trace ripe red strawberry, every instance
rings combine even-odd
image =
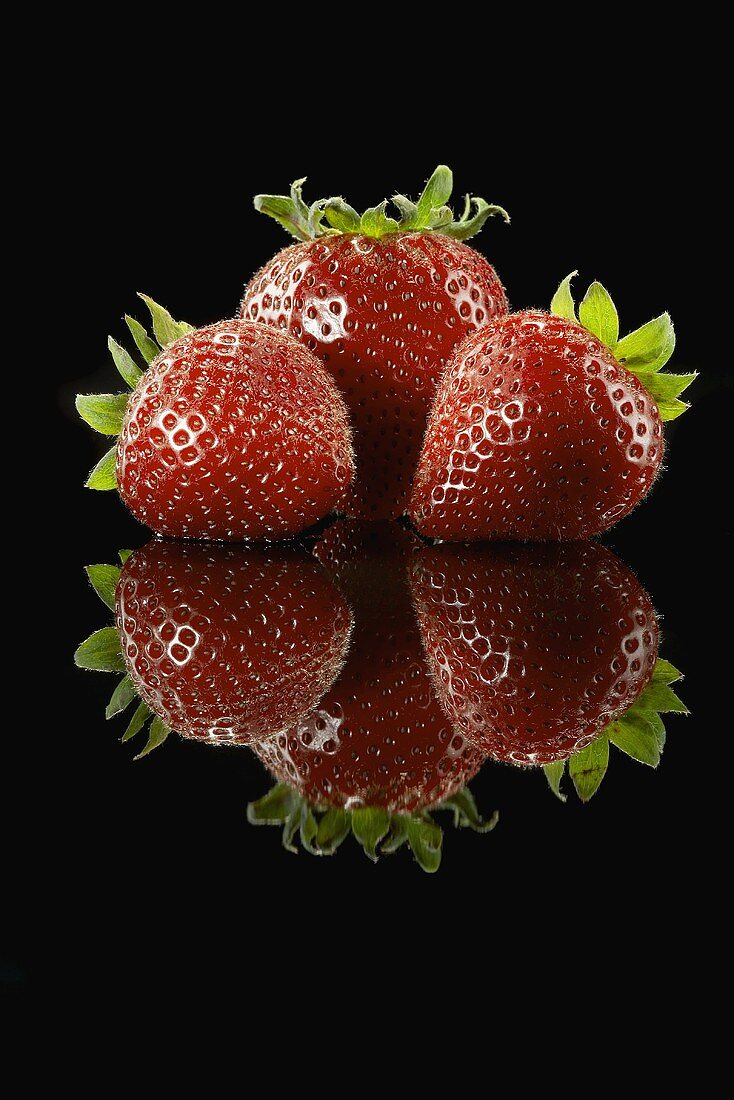
[[[324,571],[310,556],[297,547],[223,547],[155,541],[134,552],[124,565],[116,589],[116,622],[125,667],[133,688],[147,709],[169,730],[214,744],[246,744],[290,727],[313,708],[336,677],[347,650],[352,617],[348,606]]]
[[[688,406],[676,399],[696,375],[657,374],[673,352],[675,336],[667,313],[619,341],[617,313],[605,289],[594,282],[580,307],[581,325],[576,320],[568,276],[552,303],[553,314],[526,311],[503,317],[470,336],[457,351],[440,384],[429,419],[411,500],[410,514],[422,534],[448,540],[500,538],[537,540],[585,538],[606,530],[633,509],[645,497],[661,467],[664,445],[661,421],[678,416]]]
[[[160,534],[179,537],[202,537],[236,541],[248,538],[275,539],[301,531],[329,513],[343,497],[354,471],[347,412],[332,380],[315,357],[288,335],[237,318],[194,331],[165,315],[170,325],[155,330],[165,348],[138,379],[129,402],[122,394],[78,398],[79,412],[102,432],[121,429],[116,451],[116,481],[122,498],[136,517]],[[102,463],[103,484],[99,484],[100,466],[90,477],[91,488],[114,487],[109,455]],[[137,368],[118,345],[111,345],[116,361],[127,369],[126,379],[134,384]],[[153,305],[153,317],[166,313]]]
[[[507,312],[505,293],[492,265],[464,241],[479,231],[489,215],[506,212],[479,199],[467,200],[463,217],[455,222],[447,204],[453,187],[450,169],[439,165],[416,205],[398,194],[393,200],[401,219],[386,216],[386,201],[360,216],[340,198],[320,201],[307,208],[301,196],[302,179],[292,185],[290,197],[259,195],[254,205],[277,220],[300,241],[278,253],[248,284],[241,306],[241,315],[291,333],[324,362],[346,399],[355,432],[357,475],[347,503],[347,513],[371,520],[400,516],[405,510],[428,411],[439,378],[456,345],[469,333],[482,328],[493,316]]]
[[[285,823],[288,846],[297,828],[307,849],[331,852],[351,830],[373,859],[379,842],[387,838],[383,850],[391,851],[407,839],[424,869],[435,870],[440,858],[441,829],[424,813],[429,808],[453,808],[463,824],[482,826],[469,793],[461,789],[480,767],[486,754],[466,744],[463,735],[453,733],[435,697],[424,662],[418,628],[412,608],[406,568],[415,541],[399,528],[377,527],[371,530],[340,522],[326,532],[315,552],[329,564],[351,597],[356,621],[349,656],[338,678],[311,714],[301,719],[290,732],[277,733],[252,747],[283,786],[249,809],[252,822]]]
[[[653,675],[658,649],[658,626],[651,600],[628,568],[606,548],[593,542],[545,546],[496,545],[492,547],[428,547],[414,560],[413,593],[428,663],[442,705],[455,730],[499,760],[517,764],[546,764],[580,751],[636,701]]]

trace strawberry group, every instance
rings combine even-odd
[[[696,376],[661,373],[676,344],[668,313],[620,339],[617,311],[605,288],[593,282],[576,314],[568,277],[561,284],[548,312],[511,312],[498,274],[485,258],[466,243],[494,213],[509,218],[502,208],[468,196],[460,219],[447,206],[454,185],[450,169],[439,165],[415,203],[400,194],[375,206],[360,215],[339,196],[305,204],[299,179],[287,195],[257,195],[254,206],[276,220],[298,240],[278,253],[248,282],[238,317],[196,331],[148,299],[156,341],[131,317],[127,324],[149,368],[144,373],[118,343],[109,339],[115,364],[135,393],[80,396],[76,407],[91,426],[120,440],[89,475],[90,488],[116,488],[133,513],[161,535],[238,541],[293,536],[335,511],[366,520],[395,519],[407,512],[421,534],[446,540],[508,539],[573,540],[600,534],[626,515],[646,496],[661,468],[664,452],[662,423],[688,408],[679,396]]]
[[[658,764],[666,736],[660,712],[686,710],[670,686],[680,674],[658,655],[658,621],[649,598],[630,571],[606,548],[582,541],[608,530],[645,499],[666,456],[663,425],[689,407],[679,397],[696,376],[664,372],[676,342],[667,312],[621,339],[617,311],[605,288],[593,282],[576,312],[568,276],[547,311],[511,311],[495,268],[467,243],[500,208],[468,195],[460,218],[451,211],[452,172],[439,165],[416,203],[399,194],[359,214],[340,197],[305,203],[300,179],[287,195],[257,195],[254,204],[297,238],[249,279],[238,316],[195,330],[146,297],[153,333],[126,317],[140,362],[110,337],[112,359],[132,393],[78,396],[76,408],[91,428],[117,439],[86,481],[90,489],[116,489],[132,513],[160,536],[204,543],[154,541],[116,566],[89,566],[89,579],[117,618],[78,647],[80,667],[123,673],[107,709],[108,718],[137,703],[123,741],[150,724],[143,757],[174,731],[202,742],[251,746],[278,782],[273,791],[247,810],[252,823],[282,824],[286,848],[298,834],[307,851],[329,855],[351,833],[371,858],[407,844],[424,870],[438,868],[442,835],[432,811],[451,808],[457,824],[487,831],[465,786],[485,760],[542,768],[558,797],[566,767],[582,800],[593,796],[606,770],[610,745],[651,766]],[[304,534],[299,547],[213,546],[212,542],[274,541]],[[520,547],[502,539],[545,544]],[[431,539],[462,546],[424,545]]]

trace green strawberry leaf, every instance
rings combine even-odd
[[[112,627],[107,627],[95,632],[78,647],[74,655],[74,660],[77,666],[88,670],[110,672],[125,672],[125,666],[122,655],[119,636],[117,630]]]
[[[681,679],[684,675],[669,662],[663,659],[658,658],[656,662],[651,680],[654,683],[662,683],[668,685]]]
[[[328,852],[324,852],[316,846],[316,841],[318,830],[318,824],[316,819],[308,804],[304,802],[302,807],[300,819],[300,840],[304,849],[311,854],[319,856],[332,853]]]
[[[444,165],[438,165],[428,180],[416,206],[417,213],[416,224],[422,226],[427,225],[431,213],[435,208],[445,206],[448,202],[451,196],[453,188],[453,175],[451,169]]]
[[[443,834],[439,826],[428,817],[422,818],[415,815],[408,815],[406,828],[408,841],[412,851],[420,867],[428,873],[435,873],[440,865]]]
[[[133,552],[132,550],[128,549],[123,549],[118,551],[118,555],[121,562],[124,565]]]
[[[571,281],[578,273],[578,271],[573,271],[561,282],[551,302],[550,310],[552,314],[566,319],[573,322],[577,321],[575,306],[573,296],[571,290]]]
[[[351,831],[351,821],[348,813],[341,809],[332,807],[327,810],[319,822],[315,839],[315,845],[321,854],[330,855],[334,853]]]
[[[105,711],[105,718],[109,719],[124,711],[137,696],[137,692],[130,678],[126,674],[117,685],[109,702]]]
[[[117,489],[116,470],[116,453],[117,447],[115,443],[99,461],[91,471],[85,484],[87,488],[102,491]]]
[[[644,714],[631,713],[622,717],[610,724],[606,731],[611,742],[628,755],[642,763],[656,768],[660,761],[660,749],[656,729]]]
[[[115,436],[120,432],[128,402],[129,394],[109,394],[83,395],[76,396],[76,407],[79,414],[94,430],[104,435]]]
[[[567,796],[561,791],[560,786],[566,767],[566,759],[556,761],[543,765],[543,770],[551,790],[561,802],[566,802]]]
[[[360,230],[364,235],[375,238],[380,238],[390,233],[397,232],[399,228],[398,221],[386,215],[387,199],[378,205],[367,209],[362,215],[360,222]]]
[[[131,389],[134,389],[143,373],[133,360],[127,351],[110,336],[108,338],[108,347],[116,367],[123,379]]]
[[[467,827],[478,833],[487,833],[494,829],[499,819],[498,811],[494,812],[486,822],[479,813],[473,795],[468,786],[431,808],[431,812],[443,810],[454,811],[454,826],[460,828]]]
[[[609,742],[606,734],[602,734],[586,748],[572,755],[568,762],[570,775],[580,799],[584,802],[589,801],[597,791],[603,779],[607,769],[609,756]]]
[[[84,568],[94,590],[100,598],[111,610],[115,611],[115,590],[121,571],[118,567],[110,565],[92,565]]]
[[[291,813],[298,799],[297,793],[290,787],[285,784],[277,784],[267,794],[257,801],[247,804],[247,819],[250,824],[259,825],[283,824]]]
[[[148,720],[152,713],[145,703],[141,702],[136,709],[124,734],[121,739],[122,742],[126,742],[136,735],[141,730]]]
[[[140,760],[162,744],[169,735],[169,730],[156,716],[151,724],[149,731],[148,741],[142,751],[135,756],[133,760]]]
[[[665,747],[666,739],[666,731],[661,715],[656,711],[645,711],[645,717],[652,728],[655,734],[658,747],[658,751],[662,754]]]
[[[601,283],[595,281],[591,283],[579,307],[579,318],[582,325],[595,335],[606,345],[610,347],[617,342],[619,334],[619,320],[617,311],[610,296]]]
[[[125,321],[138,349],[148,365],[159,355],[161,350],[158,346],[149,336],[141,324],[134,318],[125,314]]]
[[[185,322],[178,322],[174,320],[169,312],[145,294],[139,293],[139,297],[145,302],[151,315],[154,335],[163,350],[180,337],[193,330],[193,326]]]
[[[658,403],[670,401],[678,397],[698,376],[697,372],[689,374],[679,375],[666,372],[657,372],[635,371],[636,376]]]
[[[658,372],[672,356],[675,346],[675,335],[670,315],[666,312],[647,323],[617,342],[613,350],[618,361],[632,371]]]
[[[648,685],[635,703],[635,707],[642,711],[647,710],[656,711],[660,713],[676,713],[689,714],[689,711],[670,686],[653,680]]]
[[[370,859],[376,862],[377,858],[376,847],[387,834],[390,827],[390,816],[385,810],[378,808],[367,807],[356,809],[352,813],[352,833],[359,842]]]
[[[335,197],[328,200],[324,207],[324,214],[329,225],[334,229],[344,234],[357,233],[361,232],[360,217],[356,210],[348,204],[340,197]]]
[[[396,194],[392,196],[392,203],[400,213],[400,227],[401,231],[407,231],[413,228],[417,224],[418,218],[418,206],[405,196],[400,194]]]
[[[297,239],[311,240],[326,234],[341,233],[361,233],[378,239],[391,233],[408,231],[441,233],[457,240],[466,240],[476,234],[491,215],[500,214],[509,222],[509,216],[503,208],[486,203],[484,199],[467,196],[465,209],[461,218],[456,221],[448,204],[453,183],[451,170],[441,164],[429,179],[418,202],[414,203],[403,195],[395,195],[392,201],[400,216],[399,221],[386,214],[387,200],[366,210],[361,216],[340,196],[318,201],[307,208],[301,194],[304,178],[294,182],[289,195],[255,195],[254,208],[272,217]]]
[[[408,825],[409,815],[402,814],[392,816],[390,827],[390,831],[380,848],[380,852],[384,854],[392,854],[399,850],[402,846],[408,842]]]

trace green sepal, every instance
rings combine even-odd
[[[105,712],[105,716],[108,720],[123,712],[132,702],[137,696],[136,690],[129,676],[125,675],[118,683],[106,708]]]
[[[108,347],[118,372],[129,387],[133,390],[143,373],[126,350],[110,336],[108,338]]]
[[[459,241],[466,241],[479,233],[488,219],[495,215],[501,216],[506,224],[510,224],[510,216],[504,207],[494,204],[489,204],[483,198],[466,196],[470,200],[473,213],[464,215],[460,220],[445,224],[438,224],[431,227],[442,234]]]
[[[126,730],[121,739],[122,742],[126,742],[136,735],[144,726],[150,717],[152,713],[145,703],[140,702],[133,715]]]
[[[568,275],[560,284],[551,302],[550,308],[550,312],[555,315],[566,319],[573,322],[577,322],[576,310],[571,287],[571,281],[578,273],[577,269]]]
[[[441,862],[442,830],[427,812],[389,814],[386,810],[376,807],[362,807],[349,811],[341,808],[312,805],[287,784],[277,784],[267,795],[247,806],[247,817],[250,824],[283,826],[282,844],[289,852],[296,852],[295,838],[298,834],[305,850],[316,856],[332,855],[351,832],[370,859],[376,862],[380,854],[391,854],[407,843],[419,864],[427,872],[434,872]],[[495,826],[499,817],[495,812],[486,822],[480,817],[470,792],[464,790],[435,806],[431,810],[451,810],[454,814],[457,827],[469,827],[480,833],[490,832]]]
[[[117,566],[101,564],[102,565],[92,565],[85,567],[88,578],[94,590],[99,597],[111,610],[115,611],[115,592],[121,571]]]
[[[384,809],[372,807],[361,807],[352,811],[352,833],[362,846],[366,854],[372,861],[377,862],[377,846],[388,833],[390,826],[390,816]]]
[[[596,762],[596,776],[581,776],[580,781],[584,794],[579,793],[585,802],[592,796],[603,778],[606,767],[601,768],[598,758],[589,752],[597,742],[608,741],[629,756],[652,767],[657,767],[666,742],[666,732],[661,712],[688,714],[688,710],[670,686],[682,678],[682,673],[669,662],[659,658],[656,663],[649,683],[631,707],[603,730],[599,738],[585,749],[569,758],[545,765],[543,769],[553,792],[564,802],[565,797],[559,788],[567,762],[570,774],[583,772],[589,759]],[[586,792],[593,784],[593,778],[597,782],[590,794]],[[579,791],[579,785],[574,777],[574,783]],[[602,754],[609,751],[601,746]]]
[[[75,402],[78,413],[88,425],[101,434],[112,436],[118,435],[121,429],[129,398],[129,394],[105,394],[87,395],[79,394]]]
[[[690,405],[679,399],[679,395],[696,379],[697,374],[677,375],[660,373],[662,367],[668,362],[675,348],[675,334],[669,314],[664,314],[619,340],[619,322],[616,308],[609,294],[599,282],[593,282],[579,308],[579,322],[607,346],[621,365],[637,376],[656,404],[662,421],[669,421],[681,415]],[[551,303],[551,313],[575,322],[575,310],[570,284],[574,272],[563,280]]]
[[[277,825],[282,824],[292,811],[299,798],[298,794],[292,788],[285,784],[277,784],[267,794],[257,801],[247,804],[247,821],[253,825]]]
[[[478,833],[486,833],[492,831],[496,826],[500,816],[496,810],[486,821],[482,818],[478,811],[474,797],[470,789],[466,786],[456,793],[431,808],[431,812],[445,810],[453,812],[454,818],[453,825],[457,828],[469,828]]]
[[[128,328],[139,351],[148,365],[160,354],[161,349],[150,337],[144,327],[134,318],[126,314],[124,319]]]
[[[560,786],[566,767],[566,759],[555,761],[542,766],[545,774],[549,787],[560,801],[565,803],[568,797],[561,791]]]
[[[359,214],[342,198],[337,196],[328,200],[324,206],[324,216],[331,227],[342,234],[359,233],[361,229],[361,220]]]
[[[122,655],[119,636],[117,630],[112,627],[107,627],[95,632],[78,647],[74,655],[75,664],[79,667],[87,670],[109,672],[125,672],[125,665]]]
[[[325,200],[319,200],[307,207],[302,197],[302,188],[306,180],[306,176],[293,182],[288,196],[276,195],[256,195],[254,199],[255,209],[273,218],[295,238],[303,241],[314,239],[329,231],[322,228]]]
[[[581,324],[595,335],[607,346],[611,347],[615,345],[619,336],[619,319],[617,310],[609,294],[600,282],[595,281],[591,283],[579,307],[579,319]]]
[[[150,313],[155,337],[163,350],[180,337],[193,330],[193,326],[185,322],[175,321],[169,312],[144,293],[137,294],[146,304]]]
[[[150,725],[148,739],[146,744],[142,751],[132,759],[139,760],[146,756],[161,745],[165,741],[169,734],[170,730],[164,725],[160,719],[156,717]]]
[[[108,450],[91,471],[85,484],[87,488],[100,491],[107,491],[117,488],[116,471],[116,452],[117,448],[116,443]]]
[[[568,760],[569,773],[581,801],[586,802],[590,800],[599,788],[607,769],[609,757],[609,741],[607,735],[603,733],[584,749],[572,755]]]
[[[378,239],[399,230],[399,222],[386,214],[387,200],[383,200],[383,202],[374,207],[368,208],[362,215],[360,222],[360,232],[364,235]]]
[[[375,238],[381,238],[396,232],[437,232],[458,240],[466,240],[478,233],[489,217],[498,213],[509,223],[509,216],[504,208],[489,204],[482,198],[467,196],[463,215],[456,221],[448,204],[453,186],[452,172],[445,165],[439,165],[428,181],[419,200],[415,203],[400,194],[394,196],[392,202],[400,217],[396,219],[387,213],[387,200],[366,210],[361,216],[340,196],[318,201],[307,207],[302,197],[302,188],[305,178],[294,182],[288,195],[256,195],[254,201],[255,209],[272,217],[296,238],[303,241],[334,233],[359,233]]]
[[[614,349],[616,358],[631,371],[657,372],[668,362],[675,348],[675,334],[670,315],[665,312],[618,341]]]
[[[133,552],[131,549],[123,549],[118,551],[118,555],[120,562],[124,565]]]
[[[618,748],[634,759],[653,767],[657,767],[660,761],[660,749],[656,730],[645,714],[635,713],[622,716],[607,727],[607,733],[610,741]]]
[[[351,821],[348,813],[341,809],[332,806],[326,812],[319,822],[315,840],[315,846],[321,855],[332,855],[351,831]]]

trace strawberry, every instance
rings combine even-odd
[[[452,808],[458,823],[485,830],[495,823],[482,824],[470,794],[462,788],[481,766],[486,754],[467,744],[462,733],[453,733],[437,701],[424,662],[418,628],[412,608],[405,566],[416,544],[403,530],[380,525],[372,529],[340,521],[326,532],[314,552],[328,564],[352,599],[355,621],[351,650],[338,678],[315,709],[288,732],[277,733],[252,747],[280,783],[270,794],[248,808],[252,823],[285,823],[284,841],[289,848],[297,828],[307,850],[330,854],[351,830],[371,858],[376,858],[377,845],[390,852],[406,840],[425,870],[435,870],[440,860],[441,831],[429,815],[427,809]]]
[[[506,295],[493,267],[464,241],[476,234],[490,215],[499,213],[509,220],[504,210],[467,195],[465,213],[457,222],[446,204],[452,192],[452,173],[439,165],[416,204],[399,195],[393,199],[399,218],[388,217],[386,201],[360,215],[340,198],[318,201],[308,208],[301,197],[302,179],[292,184],[290,197],[257,195],[254,206],[282,224],[299,242],[279,252],[247,285],[240,315],[291,333],[324,362],[345,397],[355,432],[357,476],[345,506],[348,514],[371,520],[400,516],[405,510],[428,411],[438,380],[458,342],[507,310]]]
[[[348,606],[317,561],[297,547],[233,547],[153,541],[133,553],[120,570],[110,566],[89,566],[89,576],[102,598],[116,609],[116,626],[93,636],[92,652],[97,652],[104,641],[116,654],[114,667],[128,673],[114,695],[128,706],[136,694],[141,702],[126,736],[136,733],[153,712],[159,737],[169,730],[211,744],[246,744],[289,728],[315,707],[338,673],[348,646],[352,617]],[[91,639],[78,652],[76,661],[86,667],[99,667],[89,655]],[[123,708],[112,704],[112,715]]]
[[[658,373],[674,350],[674,332],[667,313],[620,340],[616,308],[600,283],[592,284],[576,316],[568,276],[553,299],[551,314],[528,310],[502,317],[468,337],[457,351],[440,383],[429,419],[409,511],[420,533],[447,540],[500,538],[537,540],[586,538],[606,530],[633,509],[649,491],[661,467],[664,447],[662,421],[676,417],[688,407],[677,398],[696,376]]]
[[[174,320],[148,299],[161,352],[136,322],[131,328],[140,349],[153,359],[144,374],[114,340],[110,345],[116,364],[135,391],[129,399],[124,395],[81,396],[76,405],[86,422],[106,434],[120,433],[116,446],[91,473],[88,485],[93,488],[119,488],[120,496],[136,517],[160,534],[179,537],[202,537],[235,541],[250,538],[276,539],[299,532],[332,511],[344,495],[354,469],[347,412],[332,380],[312,353],[287,335],[238,318],[195,330]]]
[[[595,543],[524,546],[499,543],[492,547],[439,546],[425,549],[415,559],[412,573],[413,593],[428,664],[441,705],[456,732],[498,760],[521,765],[551,764],[573,756],[572,775],[582,772],[590,756],[595,762],[590,771],[598,772],[609,741],[648,764],[658,763],[664,732],[657,710],[686,710],[665,685],[679,676],[668,663],[657,659],[659,635],[656,615],[649,597],[630,570],[606,548]]]

